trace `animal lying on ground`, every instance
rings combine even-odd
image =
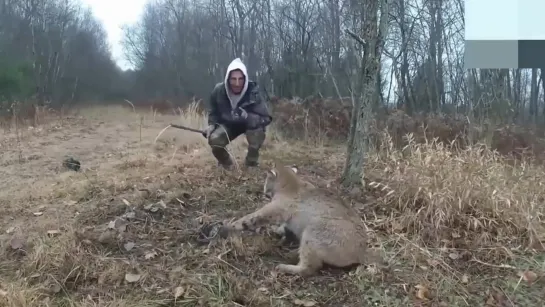
[[[297,167],[276,166],[268,172],[264,187],[264,193],[271,197],[271,201],[256,211],[226,225],[228,229],[241,230],[254,230],[259,227],[267,225],[281,225],[278,229],[279,235],[285,230],[292,232],[299,241],[299,261],[297,265],[281,264],[277,265],[276,270],[280,272],[305,276],[312,275],[321,269],[324,264],[340,267],[345,267],[368,262],[376,257],[374,253],[367,248],[367,238],[366,227],[356,211],[329,195],[324,191],[301,179],[297,175]]]

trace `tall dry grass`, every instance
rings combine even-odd
[[[544,184],[545,168],[524,160],[515,165],[509,164],[505,157],[483,145],[470,146],[462,150],[454,151],[448,146],[434,139],[420,144],[415,141],[412,135],[405,137],[408,145],[400,149],[395,146],[389,135],[383,134],[382,145],[367,156],[366,174],[371,185],[379,195],[378,205],[389,218],[389,229],[405,232],[419,238],[423,244],[437,246],[449,245],[454,248],[462,248],[500,246],[520,246],[543,249],[543,243],[545,239],[545,207],[543,203],[545,196]]]

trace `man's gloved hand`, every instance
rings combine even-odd
[[[216,126],[215,124],[210,124],[212,125],[208,125],[208,127],[206,127],[203,131],[202,135],[207,139],[208,139],[211,133],[215,130]]]
[[[248,114],[244,109],[240,108],[237,108],[231,111],[231,116],[234,123],[246,123],[247,117],[248,119]]]
[[[262,126],[263,122],[262,118],[259,115],[255,114],[249,114],[247,117],[247,122],[246,120],[247,125],[247,129],[252,130],[256,129]]]

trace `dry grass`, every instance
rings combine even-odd
[[[323,142],[291,142],[274,127],[270,130],[260,169],[247,171],[243,166],[229,173],[218,169],[203,137],[195,133],[169,128],[155,141],[156,136],[171,122],[202,128],[206,120],[193,108],[178,112],[178,116],[136,111],[128,105],[83,109],[73,116],[36,128],[4,133],[0,139],[2,158],[0,194],[2,230],[0,237],[0,304],[12,306],[312,306],[413,306],[511,306],[538,306],[543,299],[545,282],[540,278],[545,268],[542,244],[544,239],[542,179],[545,175],[545,169],[524,161],[516,166],[484,147],[472,147],[456,153],[437,142],[418,144],[408,138],[405,149],[398,149],[387,136],[382,136],[382,145],[369,155],[366,170],[368,187],[363,195],[340,193],[360,211],[372,230],[373,245],[380,248],[392,265],[389,271],[362,267],[352,270],[326,269],[320,275],[308,278],[278,275],[270,270],[279,262],[297,262],[297,254],[293,247],[280,246],[276,237],[255,234],[203,243],[199,230],[206,224],[244,214],[263,203],[260,193],[265,168],[272,157],[300,165],[303,176],[321,186],[331,185],[330,190],[342,192],[335,182],[343,163],[345,148]],[[74,172],[61,168],[64,156],[72,156],[82,162],[82,172]],[[246,141],[242,136],[230,146],[230,152],[241,162],[245,153]]]

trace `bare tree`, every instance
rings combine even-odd
[[[176,101],[184,101],[194,96],[206,97],[215,83],[222,80],[226,66],[234,57],[244,57],[252,79],[258,80],[268,93],[284,97],[348,97],[362,92],[361,72],[364,65],[364,45],[349,35],[344,35],[344,29],[349,29],[361,36],[365,29],[365,9],[360,2],[352,0],[330,0],[326,1],[304,0],[289,1],[285,0],[224,0],[217,2],[206,0],[158,0],[147,5],[141,21],[125,29],[124,47],[128,57],[134,66],[134,97],[169,97]],[[464,7],[461,0],[391,0],[388,16],[389,32],[383,37],[384,47],[380,51],[375,87],[379,98],[372,101],[373,109],[399,107],[410,113],[426,112],[437,113],[459,112],[481,121],[510,122],[521,122],[533,116],[539,122],[544,122],[545,104],[539,90],[531,90],[531,70],[464,70]],[[538,69],[535,80],[543,82]]]
[[[354,32],[352,35],[360,44],[364,44],[364,52],[362,62],[360,98],[354,101],[354,107],[352,111],[351,125],[347,149],[347,157],[342,177],[342,183],[346,186],[360,183],[363,178],[363,169],[365,157],[368,148],[369,122],[371,116],[372,110],[371,106],[379,99],[379,95],[377,85],[379,81],[377,74],[379,70],[379,65],[384,44],[384,39],[387,35],[389,23],[389,5],[388,0],[382,0],[379,2],[371,0],[365,0],[362,5],[365,13],[363,21],[363,30],[359,38]],[[380,10],[380,19],[378,18]]]
[[[112,99],[117,95],[122,96],[122,73],[111,58],[109,47],[106,41],[106,33],[89,10],[85,10],[78,2],[70,0],[27,0],[17,1],[5,0],[0,3],[0,58],[2,71],[11,71],[4,78],[17,80],[17,89],[13,90],[8,87],[0,85],[0,94],[8,104],[11,99],[27,99],[33,95],[38,105],[50,104],[56,107],[76,101],[95,99],[103,100]]]

